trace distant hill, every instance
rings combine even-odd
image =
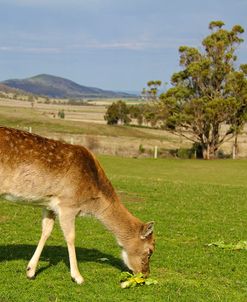
[[[23,92],[23,93],[25,92],[18,89],[13,88],[1,83],[0,84],[0,92],[9,93],[19,93]]]
[[[135,95],[123,92],[119,92],[109,91],[97,88],[84,86],[78,84],[70,80],[60,77],[45,74],[41,74],[36,76],[25,79],[9,79],[1,83],[12,88],[20,89],[27,92],[35,94],[55,98],[93,98],[97,97],[102,98],[119,98],[136,97]]]

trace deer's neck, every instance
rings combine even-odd
[[[127,245],[129,241],[139,235],[142,224],[140,220],[132,215],[118,199],[113,202],[109,202],[105,204],[105,208],[96,216],[115,236],[119,244],[123,246]]]

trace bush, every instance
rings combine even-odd
[[[201,159],[203,159],[203,149],[201,144],[197,142],[198,143],[194,143],[191,150],[194,155],[194,158]]]
[[[139,146],[139,153],[141,154],[145,152],[145,149],[141,143]]]
[[[66,118],[65,117],[65,113],[64,110],[60,110],[58,113],[58,117],[62,119]]]
[[[232,155],[231,154],[227,154],[221,149],[219,149],[217,153],[217,158],[222,159],[228,159],[232,157]]]
[[[179,148],[176,153],[177,157],[183,159],[190,159],[194,157],[194,154],[192,149],[186,148]]]

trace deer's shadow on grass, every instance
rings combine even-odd
[[[120,258],[117,258],[109,254],[104,253],[96,249],[78,248],[77,246],[76,250],[77,258],[78,262],[94,262],[112,266],[120,270],[124,270],[124,265]],[[32,256],[36,248],[36,245],[20,244],[12,244],[8,245],[0,245],[0,262],[7,261],[22,259],[28,263]],[[68,254],[67,247],[59,246],[50,246],[45,246],[39,261],[44,261],[48,262],[47,266],[37,269],[36,275],[47,269],[51,266],[56,265],[61,262],[64,262],[69,269],[69,259]]]

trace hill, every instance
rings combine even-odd
[[[9,93],[23,93],[21,92],[25,93],[25,92],[18,89],[13,88],[4,84],[0,83],[0,92]]]
[[[9,87],[23,90],[24,91],[35,94],[55,98],[116,98],[120,98],[135,97],[135,95],[130,94],[122,92],[109,91],[97,88],[80,85],[70,80],[60,77],[45,74],[41,74],[36,76],[24,79],[10,79],[1,83]]]

